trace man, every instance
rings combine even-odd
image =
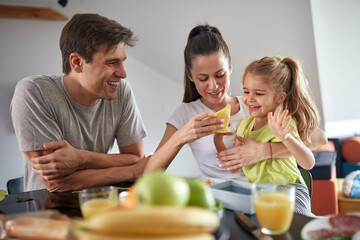
[[[38,76],[21,80],[16,87],[10,108],[13,123],[20,150],[24,153],[25,171],[25,191],[40,189],[45,187],[50,191],[66,191],[113,184],[125,181],[133,181],[142,174],[146,163],[143,138],[147,135],[130,86],[124,79],[126,74],[123,64],[126,58],[125,46],[134,46],[136,40],[131,30],[112,20],[96,14],[77,14],[64,26],[60,39],[60,45],[63,61],[63,76]],[[107,154],[116,139],[121,154]]]

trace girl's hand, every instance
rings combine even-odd
[[[291,116],[287,116],[289,110],[285,109],[279,116],[280,111],[280,107],[277,107],[273,117],[272,112],[269,112],[267,116],[268,116],[268,124],[270,129],[276,136],[282,140],[282,141],[286,139],[289,135],[295,128],[295,126],[288,128],[289,124],[290,124]]]
[[[185,124],[182,128],[179,129],[177,134],[181,140],[182,144],[185,144],[190,143],[205,136],[207,136],[213,133],[212,131],[223,128],[224,126],[223,124],[224,120],[222,119],[217,118],[209,119],[209,117],[216,117],[215,113],[211,111],[207,111],[199,114],[191,118],[189,122]]]

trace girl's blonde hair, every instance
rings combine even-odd
[[[288,109],[290,115],[296,122],[300,138],[305,142],[310,142],[310,137],[313,132],[319,125],[319,118],[317,109],[315,103],[308,86],[308,82],[304,75],[300,64],[293,58],[289,57],[282,59],[279,57],[264,57],[249,64],[245,70],[243,81],[247,73],[250,73],[263,76],[265,80],[269,82],[273,89],[276,93],[285,92],[287,95],[282,104],[283,109]]]

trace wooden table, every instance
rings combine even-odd
[[[78,196],[77,192],[51,193],[44,189],[44,190],[31,191],[17,194],[6,195],[5,199],[0,202],[0,213],[11,214],[30,212],[44,210],[54,209],[71,217],[78,217],[82,215],[79,207]],[[215,234],[217,239],[221,240],[230,239],[232,240],[255,239],[252,235],[243,230],[237,223],[231,210],[225,210],[223,218],[221,222],[221,227],[217,233]],[[273,236],[274,239],[301,239],[300,236],[301,230],[306,223],[313,219],[299,214],[294,214],[293,221],[289,231],[285,234],[277,236]],[[121,188],[125,188],[131,185],[131,183],[123,183],[118,185]],[[247,216],[257,223],[255,215],[249,215]],[[26,198],[30,198],[33,200],[22,202],[20,200],[26,200]]]

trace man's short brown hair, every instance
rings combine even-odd
[[[69,57],[71,53],[77,53],[84,58],[86,62],[91,62],[94,54],[100,46],[105,45],[107,50],[108,51],[121,42],[129,46],[134,46],[137,39],[133,37],[133,33],[130,29],[123,26],[117,22],[97,14],[75,14],[69,22],[63,28],[60,39],[60,48],[62,53],[63,67],[63,73],[66,74],[70,73],[71,69],[69,61]]]

